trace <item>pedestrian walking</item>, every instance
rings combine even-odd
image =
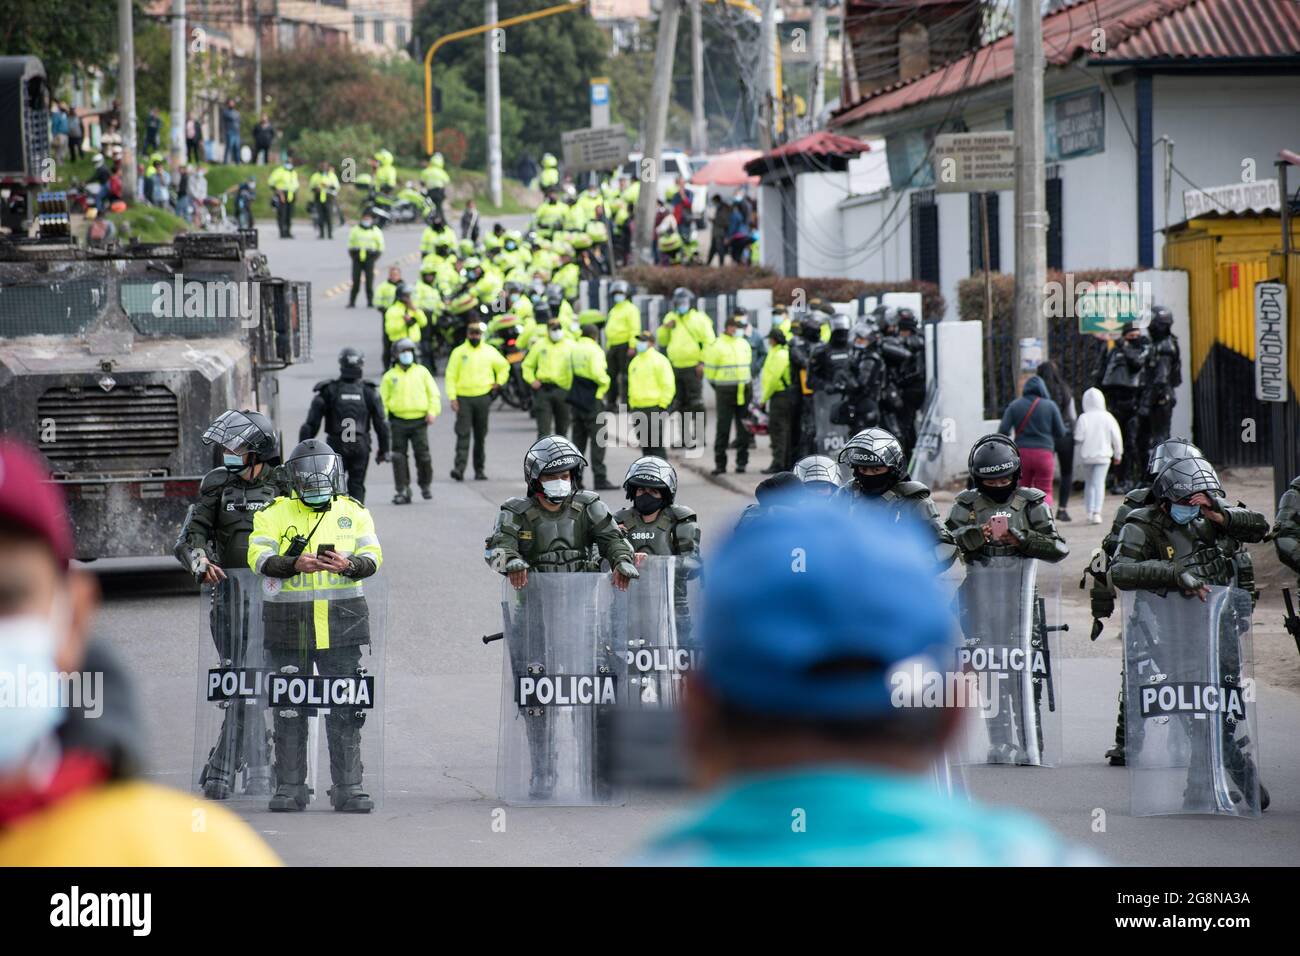
[[[1084,494],[1085,510],[1089,524],[1101,524],[1107,474],[1110,467],[1121,463],[1123,451],[1123,435],[1117,419],[1108,411],[1103,393],[1095,387],[1085,390],[1083,397],[1083,414],[1078,417],[1073,430],[1074,458],[1084,469],[1085,483]]]
[[[998,432],[1013,439],[1019,451],[1022,487],[1039,489],[1044,493],[1046,505],[1050,509],[1053,503],[1052,488],[1055,469],[1055,450],[1060,441],[1068,435],[1060,410],[1048,394],[1046,385],[1040,377],[1032,375],[1025,383],[1022,395],[1007,406],[1000,422]]]
[[[1067,507],[1072,493],[1075,443],[1074,434],[1078,413],[1072,389],[1054,361],[1040,363],[1036,371],[1047,387],[1049,396],[1057,404],[1067,431],[1066,437],[1057,444],[1056,451],[1059,479],[1058,483],[1059,495],[1056,505],[1056,521],[1071,522]]]

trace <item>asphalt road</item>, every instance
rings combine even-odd
[[[448,477],[454,440],[449,409],[430,429],[435,469],[434,500],[400,507],[389,504],[393,489],[389,466],[370,466],[367,497],[385,553],[384,573],[390,595],[382,805],[368,817],[322,811],[273,815],[259,805],[234,806],[292,864],[435,864],[594,865],[620,862],[683,798],[640,794],[625,807],[590,809],[503,809],[495,796],[495,766],[502,677],[502,645],[483,646],[479,636],[500,629],[500,582],[482,563],[482,542],[492,527],[500,500],[522,492],[521,457],[536,433],[532,419],[511,410],[494,412],[489,433],[488,482],[455,483]],[[1272,792],[1273,806],[1258,822],[1204,818],[1134,818],[1128,814],[1128,773],[1105,766],[1100,757],[1111,741],[1118,677],[1117,644],[1099,652],[1102,642],[1063,662],[1060,688],[1065,725],[1065,761],[1056,769],[970,767],[965,776],[975,798],[1032,810],[1061,834],[1116,863],[1134,865],[1295,864],[1300,858],[1300,697],[1261,678],[1259,710],[1263,778]],[[107,594],[98,633],[120,653],[137,682],[152,780],[185,789],[193,769],[197,658],[209,635],[196,592],[172,562],[120,562],[95,564]],[[293,241],[280,241],[266,224],[260,235],[275,274],[314,282],[315,359],[282,374],[282,428],[291,446],[317,380],[334,376],[338,348],[353,343],[367,351],[370,378],[382,371],[374,352],[378,320],[374,311],[346,309],[345,229],[331,242],[316,240],[302,222]],[[721,484],[707,479],[708,456],[680,469],[679,499],[699,511],[706,548],[735,520],[754,482]],[[397,258],[413,273],[419,230],[409,227],[388,231],[389,252],[378,271]],[[615,482],[636,455],[630,448],[611,448],[607,456]],[[1070,535],[1074,548],[1095,546],[1101,531],[1074,526]],[[1063,589],[1075,620],[1083,616],[1068,575]],[[766,465],[766,448],[755,454],[750,470]],[[614,506],[622,492],[606,494]]]

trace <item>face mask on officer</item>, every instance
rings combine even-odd
[[[859,488],[866,493],[872,495],[881,495],[895,483],[893,477],[887,469],[874,474],[869,471],[876,466],[863,466],[854,469],[854,479]]]
[[[243,470],[247,466],[243,455],[234,454],[227,451],[223,451],[223,465],[229,471],[236,473]]]
[[[543,495],[552,502],[557,502],[569,497],[573,488],[567,472],[561,475],[548,478],[543,477],[541,484]]]
[[[612,296],[613,301],[617,303],[623,302],[626,297],[622,292],[615,292]]]
[[[329,502],[332,496],[331,490],[326,489],[314,489],[302,494],[302,500],[312,507],[318,507]]]
[[[467,340],[471,347],[478,347],[482,342],[481,334],[472,334],[467,337]]]
[[[399,353],[398,359],[400,364],[404,366],[412,366],[414,359],[414,351],[406,350]]]
[[[1182,525],[1188,524],[1200,514],[1201,510],[1200,505],[1172,503],[1170,506],[1169,512],[1174,521]]]
[[[1016,486],[1015,482],[1009,482],[1005,485],[996,486],[992,485],[988,482],[977,482],[980,492],[993,501],[1000,504],[1005,503],[1010,500],[1016,490]]]
[[[645,341],[638,341],[635,346],[637,353],[643,353],[647,351],[649,347],[649,343]]]
[[[548,332],[550,340],[554,342],[560,342],[564,335],[564,332],[562,328],[557,326],[550,326]]]
[[[642,488],[637,490],[633,503],[634,509],[642,516],[653,514],[663,508],[663,503],[660,492],[656,489]]]
[[[373,219],[366,218],[361,221],[361,226],[366,229],[372,228],[373,224]]]

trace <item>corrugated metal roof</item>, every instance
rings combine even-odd
[[[751,175],[760,175],[776,160],[790,160],[798,156],[809,156],[823,159],[832,157],[851,158],[870,150],[869,143],[825,130],[821,130],[789,142],[751,160],[745,164],[745,171]]]
[[[1082,0],[1042,19],[1044,58],[1049,65],[1062,66],[1081,56],[1100,61],[1218,58],[1257,59],[1300,55],[1300,4],[1294,0]],[[841,110],[829,121],[831,126],[842,126],[867,117],[885,114],[1010,78],[1014,69],[1014,35],[1008,35],[919,77],[876,92]],[[1099,36],[1105,38],[1106,52],[1100,55],[1093,50]]]

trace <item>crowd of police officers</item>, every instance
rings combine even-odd
[[[882,306],[855,321],[814,299],[806,312],[777,306],[769,334],[759,337],[743,309],[726,319],[721,336],[688,289],[678,288],[657,331],[645,330],[626,281],[613,281],[609,313],[573,310],[579,279],[590,272],[588,219],[569,204],[562,218],[542,209],[528,235],[497,229],[486,242],[457,241],[438,210],[424,232],[419,284],[406,283],[396,265],[371,297],[371,277],[384,242],[369,212],[348,239],[354,266],[351,306],[364,281],[368,305],[380,310],[386,371],[378,385],[364,378],[361,350],[344,348],[338,378],[318,383],[295,449],[281,462],[276,428],[258,412],[227,411],[204,436],[223,453],[223,465],[206,476],[177,542],[177,557],[214,592],[212,630],[220,658],[238,663],[250,654],[222,603],[224,568],[243,567],[281,580],[281,593],[305,597],[267,605],[265,649],[269,662],[340,674],[354,671],[360,647],[370,640],[363,600],[337,621],[315,618],[307,597],[325,587],[348,588],[377,570],[382,557],[364,501],[368,456],[393,460],[397,505],[412,501],[408,447],[414,452],[416,483],[427,500],[433,476],[426,428],[442,410],[434,364],[443,343],[448,349],[445,383],[457,423],[453,480],[464,480],[473,448],[474,478],[486,479],[485,443],[490,406],[515,373],[525,382],[539,438],[524,457],[524,495],[507,499],[486,542],[487,564],[522,589],[532,573],[609,569],[619,589],[639,577],[637,554],[675,555],[698,563],[700,533],[694,511],[677,501],[677,475],[666,459],[670,438],[652,427],[631,435],[642,451],[621,482],[629,505],[613,514],[596,492],[612,489],[595,425],[599,411],[623,405],[635,413],[678,413],[680,445],[696,444],[705,381],[715,390],[714,474],[725,473],[733,449],[737,473],[746,471],[754,421],[765,415],[773,459],[743,522],[806,494],[833,495],[848,508],[883,508],[931,528],[938,567],[1003,558],[1059,562],[1068,552],[1042,491],[1020,486],[1020,456],[1014,441],[1000,434],[981,437],[968,454],[970,484],[942,520],[926,487],[908,474],[926,387],[925,341],[913,310]],[[1180,360],[1167,309],[1156,309],[1145,331],[1127,325],[1097,379],[1125,433],[1126,463],[1146,458],[1146,472],[1122,481],[1126,497],[1092,565],[1093,639],[1114,609],[1116,588],[1204,598],[1207,587],[1230,584],[1255,594],[1248,545],[1271,536],[1263,516],[1227,499],[1214,469],[1189,441],[1167,438]],[[205,794],[217,800],[230,795],[238,768],[282,810],[303,809],[305,798],[302,724],[277,716],[271,746],[232,710],[201,776]],[[358,722],[341,710],[327,725],[334,808],[363,813],[373,805],[361,786]],[[1299,478],[1280,503],[1272,538],[1283,561],[1300,573],[1300,483]],[[318,551],[314,527],[331,512],[355,529],[351,547]],[[1024,744],[1009,727],[992,734],[991,762],[1021,763]],[[1244,777],[1256,773],[1248,758],[1229,743],[1230,770]],[[1111,763],[1125,762],[1123,697]],[[824,440],[828,423],[851,437],[833,444]],[[542,772],[533,785],[543,795],[551,784]],[[584,471],[594,470],[594,491],[584,488]]]

